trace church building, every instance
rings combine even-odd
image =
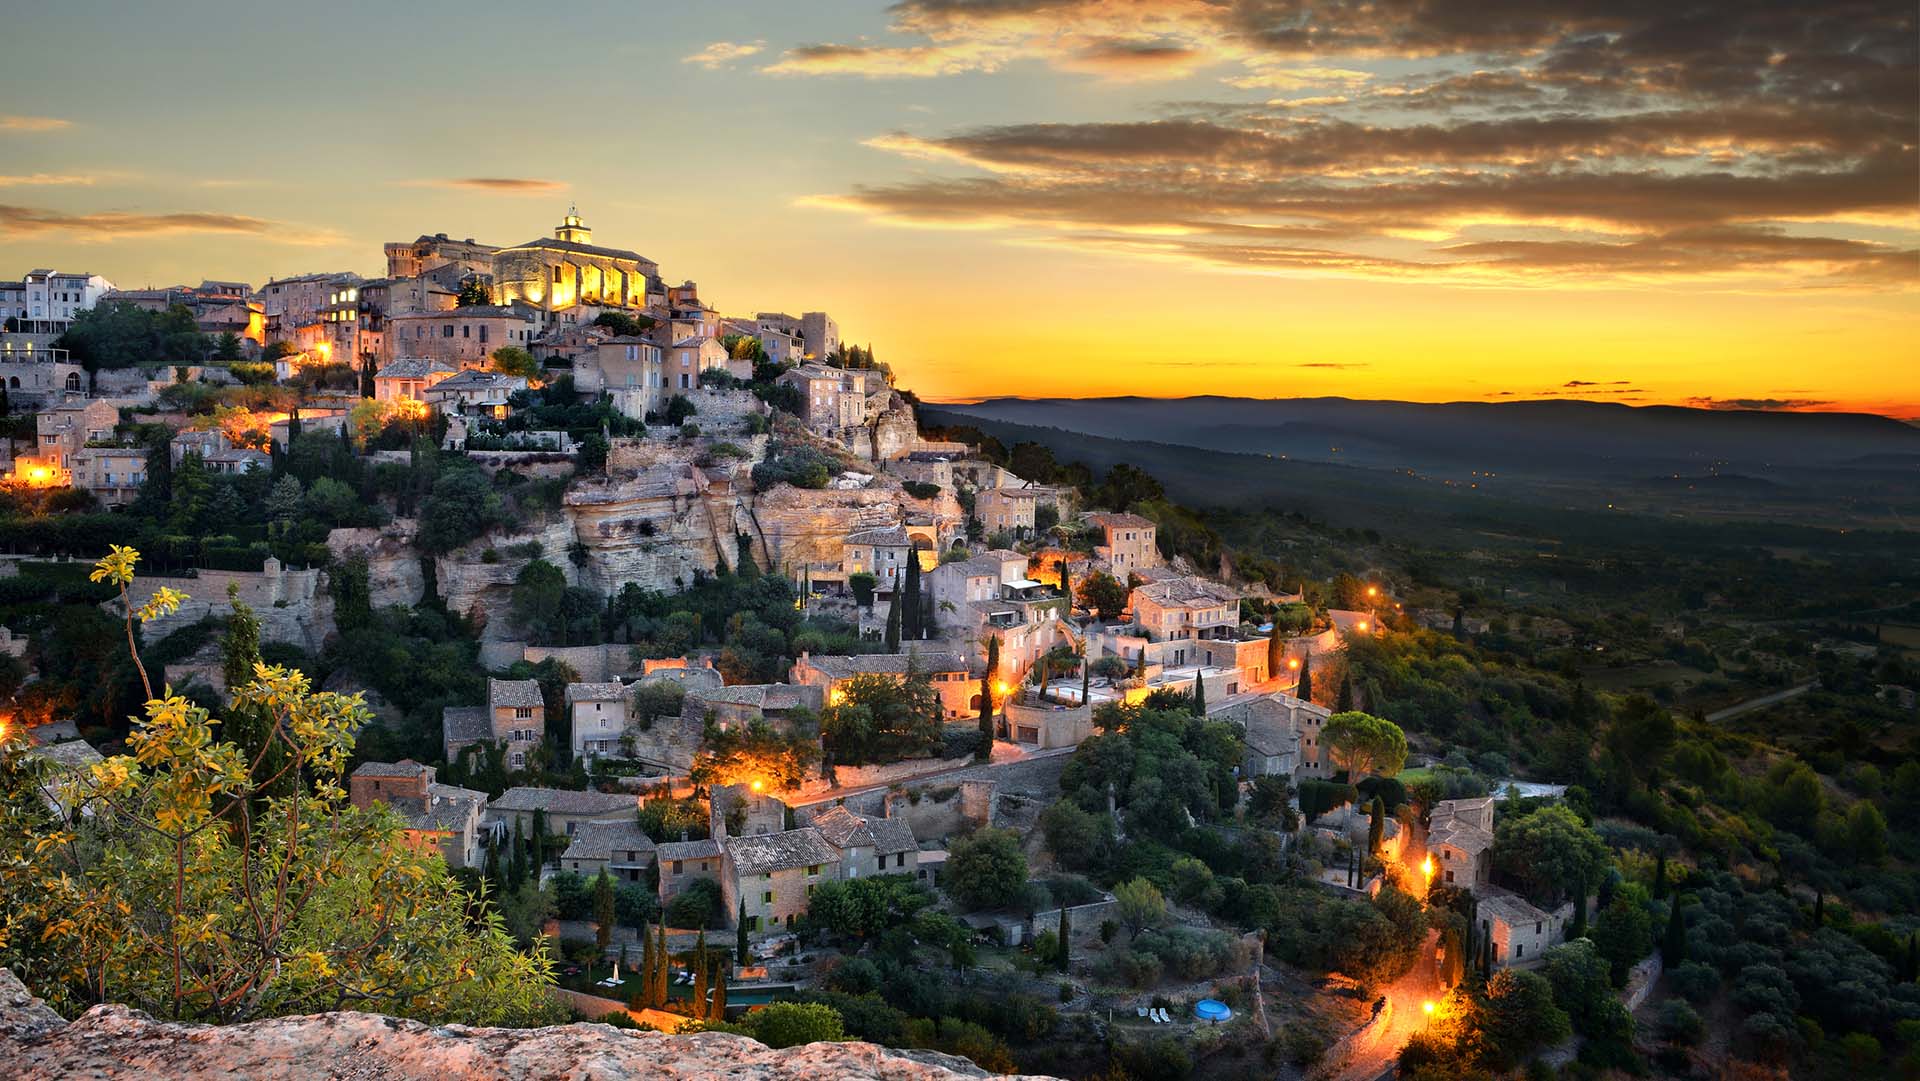
[[[577,306],[616,309],[646,309],[649,295],[664,296],[656,263],[632,251],[593,245],[591,229],[585,226],[576,209],[571,208],[551,239],[542,238],[497,250],[492,257],[494,304],[524,303],[548,313],[564,312]]]

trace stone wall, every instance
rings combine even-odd
[[[175,614],[146,624],[144,632],[148,641],[156,641],[177,630],[211,616],[223,618],[230,613],[229,586],[237,587],[237,598],[251,606],[260,620],[262,640],[292,644],[315,652],[334,631],[332,602],[325,573],[315,568],[288,569],[270,557],[261,572],[203,570],[195,577],[140,576],[136,581],[135,604],[144,602],[146,596],[166,586],[189,596]],[[118,616],[118,599],[104,605]]]
[[[920,840],[935,839],[984,827],[989,824],[995,785],[992,780],[967,780],[958,782],[933,781],[909,786],[903,791],[887,791],[884,798],[884,817],[906,821]]]
[[[358,556],[366,558],[372,607],[376,610],[397,605],[415,605],[424,595],[425,583],[421,562],[412,544],[418,525],[413,519],[399,518],[380,528],[348,528],[331,530],[326,541],[336,563]]]
[[[608,682],[619,676],[631,674],[634,668],[631,658],[631,647],[623,643],[609,643],[600,645],[563,647],[525,645],[521,652],[521,658],[536,664],[550,657],[557,659],[571,667],[578,673],[580,682]]]
[[[120,1077],[149,1077],[180,1081],[270,1077],[282,1081],[331,1081],[342,1078],[459,1078],[463,1081],[523,1081],[528,1078],[590,1076],[599,1081],[691,1081],[722,1076],[739,1081],[814,1081],[858,1077],[905,1081],[955,1081],[988,1076],[966,1060],[934,1052],[894,1050],[860,1042],[818,1043],[775,1051],[749,1038],[722,1033],[675,1036],[582,1023],[527,1029],[439,1026],[367,1013],[342,1012],[271,1019],[220,1027],[162,1022],[121,1005],[98,1005],[70,1024],[31,995],[11,972],[0,969],[0,1076],[55,1081]]]

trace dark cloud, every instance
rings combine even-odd
[[[115,212],[70,213],[41,208],[0,205],[0,235],[15,236],[67,235],[82,242],[143,236],[193,233],[250,235],[292,244],[327,244],[339,239],[332,234],[303,231],[280,222],[242,215],[196,212],[154,213]]]
[[[1762,277],[1786,283],[1912,285],[1920,276],[1910,237],[1885,227],[1911,222],[1920,181],[1917,24],[1912,5],[1879,0],[1657,3],[1652,0],[1511,0],[1437,5],[1426,0],[1141,0],[1123,6],[1094,0],[905,0],[891,8],[892,28],[914,45],[808,46],[787,54],[793,62],[850,63],[869,75],[992,70],[1019,59],[1086,71],[1096,60],[1184,71],[1220,64],[1232,86],[1294,94],[1271,103],[1183,101],[1161,118],[1091,123],[1010,123],[927,136],[885,135],[871,145],[986,175],[929,175],[812,200],[900,222],[1023,230],[1041,243],[1255,270],[1328,270],[1371,275],[1517,280]],[[1427,58],[1420,72],[1356,70],[1383,56]]]
[[[1797,398],[1790,399],[1774,398],[1728,398],[1694,397],[1687,400],[1688,405],[1698,408],[1720,411],[1790,411],[1817,408],[1835,404],[1828,400]]]

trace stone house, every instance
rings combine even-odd
[[[375,399],[382,402],[415,401],[424,402],[429,389],[456,374],[459,369],[452,364],[435,358],[415,357],[403,357],[380,368],[374,375]]]
[[[876,592],[886,596],[904,586],[907,559],[913,558],[914,549],[912,539],[903,527],[888,527],[858,530],[847,535],[842,548],[842,571],[849,576],[858,573],[870,574],[877,580]]]
[[[975,515],[989,535],[1005,531],[1016,537],[1026,537],[1035,527],[1036,494],[1032,489],[1013,487],[983,489],[975,494]]]
[[[779,383],[796,387],[803,397],[802,416],[811,430],[833,437],[845,429],[865,425],[868,371],[833,368],[811,363],[784,373],[777,379]]]
[[[119,409],[109,402],[100,398],[58,405],[36,415],[37,457],[51,462],[61,472],[71,471],[71,456],[90,442],[110,442],[119,421]]]
[[[911,826],[903,820],[856,814],[841,804],[815,814],[811,823],[839,853],[840,876],[847,879],[884,874],[917,874],[919,849]]]
[[[539,811],[544,815],[548,832],[571,837],[586,823],[635,821],[640,803],[633,793],[608,793],[521,786],[511,788],[486,806],[486,819],[489,827],[510,834],[517,823],[523,836],[532,836],[534,812]]]
[[[703,724],[710,720],[714,726],[723,731],[747,726],[757,721],[764,721],[785,730],[794,711],[802,709],[817,711],[823,703],[823,692],[816,687],[784,683],[745,684],[688,691],[683,710],[695,715]]]
[[[629,723],[629,705],[633,691],[628,685],[618,681],[590,683],[571,683],[565,688],[565,699],[570,716],[571,730],[570,746],[574,757],[589,760],[604,755],[619,755],[623,738]]]
[[[1472,799],[1443,800],[1436,803],[1429,817],[1427,849],[1436,862],[1436,881],[1478,892],[1488,886],[1490,879],[1494,818],[1493,800],[1489,796]]]
[[[521,376],[512,376],[493,371],[465,370],[438,382],[424,390],[423,400],[431,407],[441,412],[487,417],[503,421],[509,414],[511,395],[528,389],[528,380]]]
[[[1243,742],[1245,749],[1243,772],[1249,779],[1263,776],[1282,776],[1292,781],[1299,767],[1302,736],[1295,726],[1297,713],[1275,697],[1265,696],[1250,702],[1242,712],[1232,718],[1243,724],[1245,731]]]
[[[355,807],[365,808],[384,803],[403,819],[405,839],[417,850],[439,852],[450,868],[479,867],[484,861],[482,819],[488,801],[485,793],[435,782],[436,769],[407,759],[396,763],[365,762],[349,776],[350,800]]]
[[[544,701],[537,682],[532,680],[504,680],[488,678],[488,704],[476,707],[447,707],[443,713],[443,744],[448,761],[453,761],[463,748],[485,742],[505,743],[509,769],[525,768],[528,754],[545,739]]]
[[[1135,624],[1161,640],[1233,637],[1237,633],[1239,621],[1239,595],[1229,587],[1198,577],[1177,577],[1142,584],[1131,592],[1129,604]]]
[[[807,910],[812,893],[820,883],[840,879],[840,852],[818,828],[804,827],[796,830],[727,839],[722,847],[726,869],[722,884],[730,912],[737,913],[744,908],[747,932],[753,933],[778,927],[790,928]]]
[[[1565,905],[1560,912],[1548,913],[1515,894],[1500,890],[1491,890],[1477,893],[1477,917],[1484,935],[1491,940],[1495,967],[1532,967],[1539,964],[1550,947],[1564,940],[1565,923],[1571,916],[1571,905]]]
[[[911,665],[927,675],[941,699],[943,709],[949,718],[968,714],[970,701],[977,689],[970,677],[968,660],[958,653],[946,650],[924,650],[896,654],[840,655],[812,655],[803,651],[790,670],[790,683],[816,688],[825,706],[837,705],[844,696],[844,686],[859,675],[882,675],[904,678]]]
[[[1103,531],[1104,543],[1095,545],[1095,557],[1109,565],[1114,576],[1125,582],[1130,573],[1160,565],[1162,561],[1156,543],[1157,527],[1151,520],[1129,513],[1096,513],[1088,516],[1087,521]]]
[[[83,366],[69,361],[67,351],[62,349],[18,347],[4,335],[0,335],[0,384],[5,387],[11,408],[40,406],[68,395],[79,396],[87,392],[87,376]]]
[[[665,379],[671,389],[680,392],[691,391],[699,386],[702,373],[712,369],[727,369],[728,353],[715,337],[696,335],[678,339],[665,351],[664,370]]]
[[[147,451],[142,447],[112,446],[84,446],[70,456],[71,482],[74,487],[90,491],[103,505],[122,506],[132,502],[146,479]]]
[[[705,880],[721,884],[723,895],[727,892],[722,882],[724,861],[720,842],[712,839],[660,843],[655,851],[659,871],[657,888],[659,901],[664,906],[696,881]],[[730,910],[737,912],[737,899],[731,899]]]
[[[592,231],[572,208],[550,238],[539,238],[492,252],[491,263],[495,300],[500,303],[524,302],[548,316],[542,322],[573,321],[551,317],[582,306],[609,309],[645,310],[652,296],[665,297],[655,262],[631,251],[592,244]]]
[[[388,352],[396,358],[428,358],[458,367],[485,368],[494,352],[507,346],[530,350],[539,328],[532,313],[515,305],[486,305],[454,308],[446,311],[409,312],[393,315],[387,320]]]
[[[657,844],[632,820],[620,821],[587,821],[579,824],[568,847],[561,856],[561,868],[590,879],[605,871],[615,880],[633,883],[644,882],[657,860]]]
[[[620,336],[600,340],[576,360],[574,372],[576,390],[588,394],[607,393],[612,395],[622,412],[637,419],[660,410],[664,404],[666,377],[662,347],[647,336]]]

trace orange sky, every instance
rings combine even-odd
[[[1214,5],[1192,0],[845,3],[704,5],[634,18],[630,6],[586,2],[551,11],[482,5],[469,20],[353,2],[299,13],[222,9],[219,42],[164,10],[130,10],[86,51],[21,50],[0,71],[0,275],[42,266],[95,271],[131,287],[340,269],[379,274],[381,242],[439,230],[503,245],[546,234],[574,200],[603,242],[638,249],[728,312],[826,309],[924,397],[1229,394],[1451,400],[1572,395],[1630,402],[1862,410],[1920,417],[1920,160],[1912,12],[1867,6],[1838,21],[1813,2],[1670,36],[1666,23],[1570,0],[1462,21],[1339,0]],[[569,41],[569,68],[610,78],[472,93],[432,64],[394,63],[391,49],[367,48],[365,18],[379,16],[385,42],[466,57],[490,72],[535,41]],[[87,34],[84,18],[58,5],[8,16],[15,42]]]

